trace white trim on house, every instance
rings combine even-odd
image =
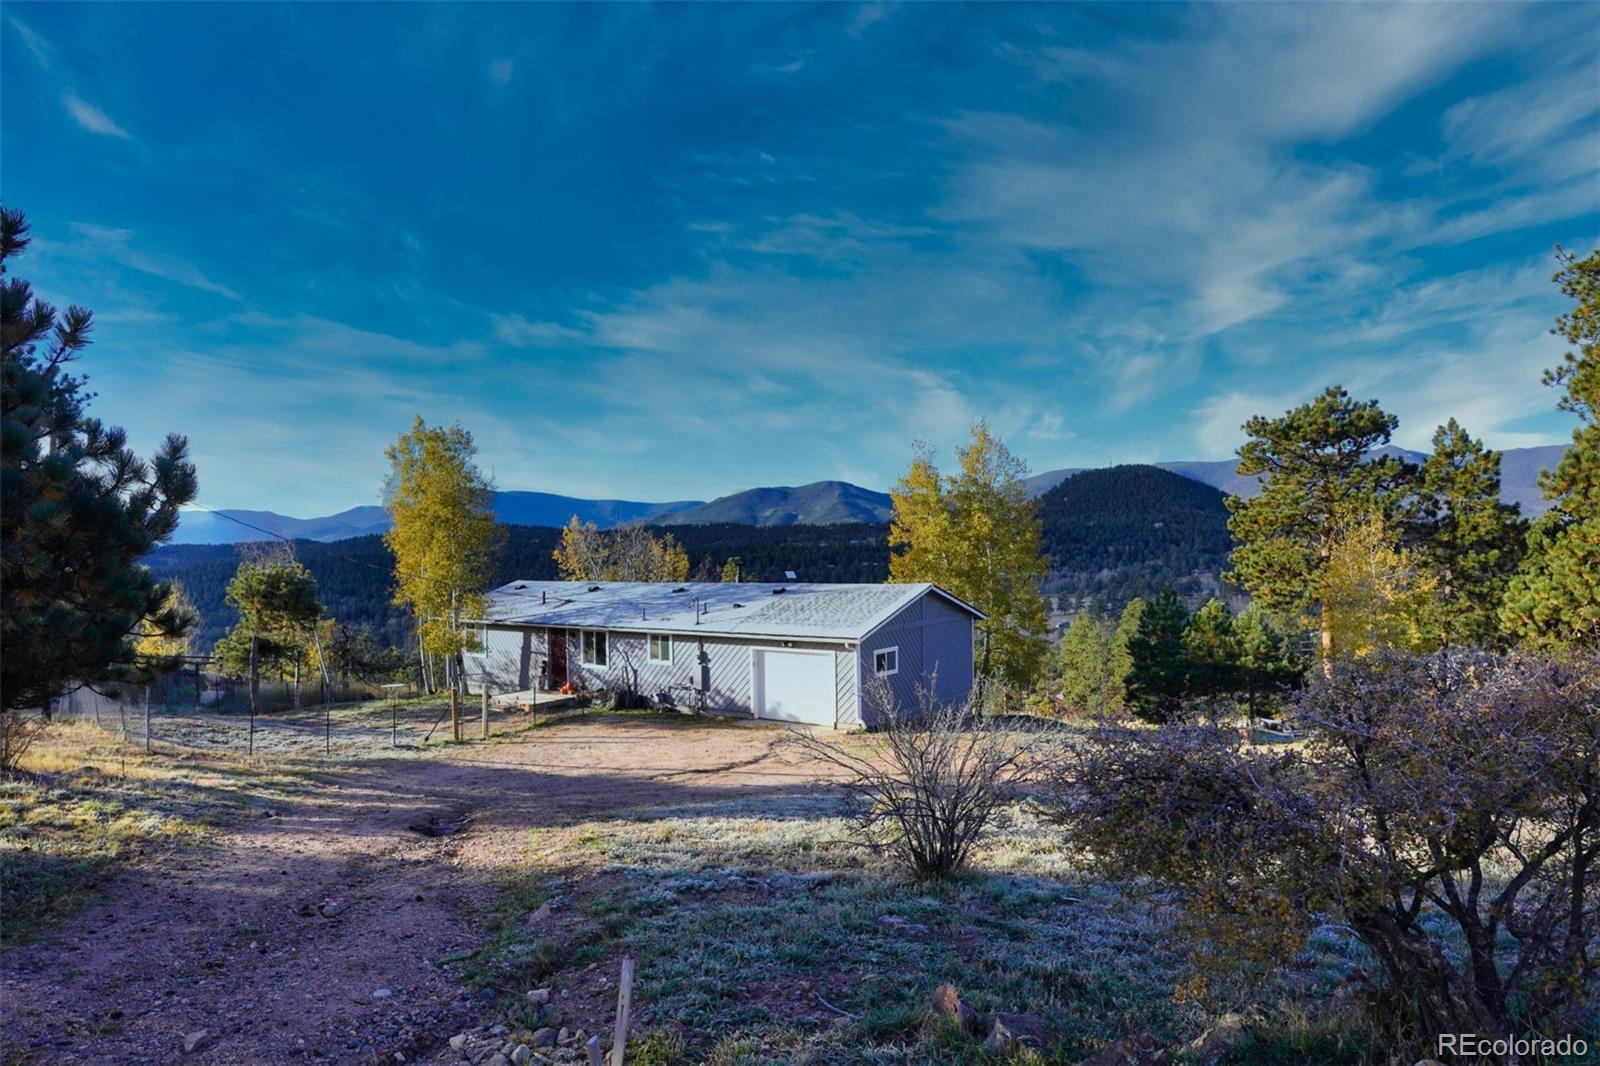
[[[873,653],[873,668],[875,677],[887,677],[899,673],[899,645],[892,645],[883,648],[875,649]],[[892,666],[880,665],[880,656],[893,656]]]
[[[608,631],[601,629],[581,629],[580,634],[580,663],[585,666],[608,667]],[[599,638],[593,642],[593,651],[591,651],[591,638]]]
[[[647,637],[647,661],[652,664],[662,664],[669,665],[673,662],[674,640],[673,633],[650,633]]]

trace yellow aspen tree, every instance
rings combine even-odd
[[[505,537],[492,512],[494,489],[475,464],[476,448],[470,433],[460,426],[428,426],[419,414],[410,430],[385,451],[391,465],[385,503],[394,525],[383,537],[395,559],[395,603],[410,607],[415,618],[421,651],[429,658],[455,664],[453,694],[459,691],[462,654],[472,639],[461,626],[463,618],[482,617],[485,606],[484,592],[492,578],[496,557]]]

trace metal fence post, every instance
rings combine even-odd
[[[482,740],[488,740],[490,733],[490,693],[488,684],[485,682],[482,694],[482,709],[481,713],[482,729]]]

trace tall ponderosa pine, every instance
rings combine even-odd
[[[1160,723],[1179,720],[1188,691],[1188,661],[1184,638],[1189,615],[1181,599],[1169,588],[1145,604],[1140,614],[1138,625],[1128,644],[1131,665],[1126,684],[1128,704],[1138,716],[1148,721]]]
[[[1261,492],[1253,498],[1229,497],[1229,528],[1235,540],[1229,577],[1269,611],[1312,615],[1320,632],[1324,669],[1330,668],[1335,651],[1330,611],[1321,591],[1322,575],[1332,555],[1336,530],[1341,518],[1397,505],[1410,475],[1406,465],[1393,456],[1373,458],[1372,452],[1388,443],[1398,420],[1381,409],[1376,401],[1356,402],[1341,387],[1330,387],[1314,400],[1275,418],[1253,417],[1243,426],[1250,439],[1239,450],[1238,474],[1261,479]]]
[[[971,444],[958,451],[959,474],[942,478],[927,448],[919,444],[910,469],[891,492],[894,510],[889,536],[891,582],[933,582],[983,610],[988,618],[979,624],[980,639],[976,665],[980,698],[987,679],[997,678],[1018,689],[1030,689],[1039,679],[1048,646],[1046,608],[1039,591],[1049,565],[1041,550],[1039,518],[1022,481],[1028,469],[981,420],[973,425]]]
[[[89,416],[85,378],[71,374],[67,367],[90,342],[92,313],[76,305],[62,312],[35,298],[27,281],[4,277],[12,259],[25,251],[30,241],[26,221],[19,212],[0,208],[0,507],[0,714],[49,705],[51,700],[80,685],[134,677],[141,664],[135,641],[150,636],[182,637],[194,619],[172,603],[169,584],[155,580],[139,560],[176,530],[180,508],[195,498],[198,485],[183,436],[168,435],[152,462],[140,461],[127,445],[125,432]]]
[[[385,451],[391,467],[385,502],[394,524],[383,537],[395,560],[396,602],[410,607],[415,618],[423,660],[455,664],[453,693],[460,688],[460,656],[470,639],[460,625],[463,618],[483,617],[484,597],[504,535],[492,509],[494,489],[475,464],[476,449],[471,434],[459,425],[429,427],[419,415],[411,430]]]
[[[1413,559],[1436,578],[1435,600],[1428,606],[1424,623],[1426,646],[1441,648],[1462,645],[1488,647],[1499,633],[1498,613],[1505,589],[1520,557],[1524,531],[1517,507],[1501,502],[1500,453],[1486,448],[1452,419],[1435,432],[1431,453],[1418,471],[1414,493],[1407,503],[1406,530]]]
[[[1525,561],[1510,583],[1501,611],[1502,627],[1519,639],[1540,646],[1594,648],[1600,645],[1600,250],[1581,261],[1558,249],[1562,267],[1554,279],[1576,306],[1559,317],[1554,331],[1575,347],[1566,351],[1563,365],[1545,374],[1545,384],[1565,389],[1557,407],[1579,417],[1573,440],[1557,467],[1541,476],[1541,490],[1552,505],[1531,529]]]

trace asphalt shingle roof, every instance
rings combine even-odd
[[[641,631],[857,641],[906,606],[931,590],[980,618],[975,609],[930,584],[713,583],[514,581],[490,592],[486,622]]]

